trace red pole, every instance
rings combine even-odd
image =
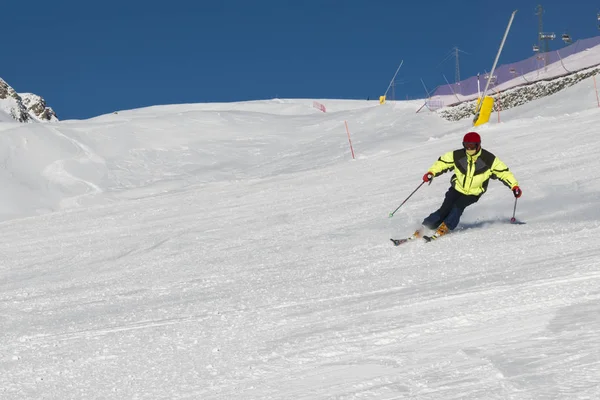
[[[496,98],[494,101],[496,104],[497,112],[498,124],[500,121],[500,117],[501,105],[499,92],[492,88],[493,91],[496,96]]]
[[[348,137],[350,147],[352,155],[352,158],[355,159],[355,155],[353,149],[349,131],[347,121],[345,121],[345,124]]]
[[[595,75],[593,76],[595,89],[597,99],[598,107],[600,107],[600,99],[599,99],[597,87],[596,82]]]
[[[498,103],[498,123],[500,123],[500,115],[501,107],[500,96],[497,92],[496,94],[498,96],[496,96]]]
[[[500,123],[500,117],[501,105],[499,101],[498,108],[498,123]]]

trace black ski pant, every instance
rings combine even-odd
[[[423,220],[422,224],[431,229],[436,229],[443,221],[450,230],[455,229],[459,222],[464,209],[470,205],[475,203],[479,200],[480,196],[462,194],[451,187],[446,193],[445,198],[440,208],[431,214]]]

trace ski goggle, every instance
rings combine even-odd
[[[479,148],[480,143],[472,142],[463,142],[463,147],[467,150],[475,150]]]

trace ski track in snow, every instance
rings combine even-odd
[[[79,205],[79,198],[86,196],[92,196],[102,193],[104,190],[94,183],[90,181],[75,175],[71,170],[76,170],[78,166],[90,163],[104,164],[104,160],[96,155],[90,148],[73,138],[61,133],[59,129],[49,126],[48,130],[55,134],[60,138],[69,142],[76,148],[76,156],[68,160],[57,160],[47,166],[42,173],[45,176],[52,182],[60,185],[71,186],[82,184],[86,187],[83,194],[71,197],[64,198],[59,205],[62,208],[74,207]]]

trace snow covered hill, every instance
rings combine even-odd
[[[592,399],[600,397],[600,249],[596,244],[600,229],[600,181],[596,174],[599,114],[591,77],[559,93],[503,112],[501,121],[480,128],[484,146],[510,166],[524,191],[515,212],[524,225],[508,225],[515,203],[511,191],[494,180],[481,201],[467,210],[457,231],[432,244],[414,243],[395,249],[388,238],[406,236],[442,201],[450,176],[445,174],[422,188],[391,219],[387,216],[420,184],[423,173],[444,152],[460,147],[462,137],[471,127],[463,121],[449,122],[432,113],[416,113],[421,101],[384,104],[364,101],[318,100],[327,106],[327,114],[312,108],[312,100],[276,100],[239,103],[160,106],[109,114],[88,120],[45,124],[0,123],[0,235],[0,399],[123,399],[128,398],[209,399]],[[356,160],[350,153],[344,122],[348,122]]]

